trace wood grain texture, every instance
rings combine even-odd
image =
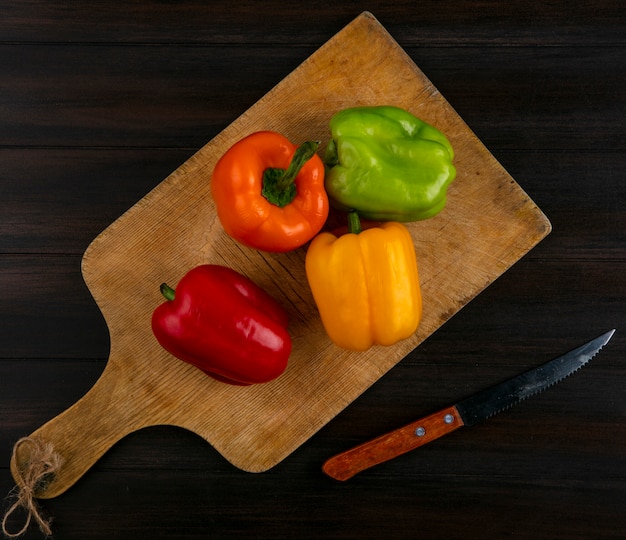
[[[365,8],[369,8],[502,165],[551,219],[552,233],[282,462],[262,474],[249,474],[233,466],[203,438],[185,429],[155,425],[120,439],[68,492],[40,502],[45,514],[53,517],[54,538],[64,540],[254,538],[400,539],[543,539],[620,538],[626,528],[626,395],[624,385],[626,234],[624,123],[626,107],[626,6],[621,2],[457,1],[313,2],[291,10],[278,0],[229,2],[134,0],[121,6],[89,0],[68,2],[5,1],[0,8],[0,253],[0,452],[0,495],[15,486],[9,467],[12,444],[73,405],[96,383],[107,363],[110,345],[107,324],[81,276],[81,258],[92,239],[253,104]],[[545,361],[612,327],[619,328],[607,349],[583,373],[472,430],[460,430],[416,451],[366,471],[344,484],[324,476],[320,465],[333,455]],[[34,526],[23,538],[42,538]],[[12,530],[22,525],[22,515],[11,519]]]
[[[8,44],[0,48],[0,63],[10,84],[2,91],[5,104],[0,145],[15,146],[124,148],[188,148],[189,156],[250,107],[324,43],[320,40],[316,46],[292,47],[261,45],[206,47],[199,46],[175,47],[160,45],[120,47],[109,43],[88,46],[71,43],[61,46],[34,43],[27,46]],[[585,45],[566,45],[538,50],[535,46],[506,47],[450,46],[428,48],[408,46],[403,49],[492,152],[504,150],[543,152],[562,148],[613,151],[620,148],[620,135],[624,132],[620,113],[626,105],[626,96],[614,93],[615,86],[626,85],[626,76],[621,68],[625,62],[619,48]],[[95,109],[84,105],[96,103]],[[572,129],[579,124],[585,129]]]
[[[28,1],[11,3],[4,7],[3,13],[6,23],[0,30],[0,40],[34,42],[141,43],[192,44],[265,43],[290,45],[319,44],[337,30],[332,24],[346,25],[364,8],[363,1],[347,0],[329,7],[315,0],[299,6],[297,11],[285,10],[283,0],[265,0],[261,9],[256,0],[242,0],[226,8],[218,3],[199,0],[190,0],[180,9],[167,2],[152,1],[129,4],[121,14],[116,5],[87,0],[69,6]],[[577,43],[624,44],[622,5],[611,0],[598,0],[570,5],[567,16],[563,18],[563,6],[559,3],[510,1],[505,4],[496,0],[489,0],[463,5],[454,0],[425,0],[417,6],[405,1],[375,3],[372,10],[385,27],[406,44],[445,45],[464,43],[508,46],[523,44],[548,44]],[[586,32],[590,18],[603,32]],[[33,25],[30,21],[36,16],[43,24]]]
[[[33,436],[51,443],[65,461],[53,482],[37,493],[40,498],[54,497],[67,489],[115,443],[136,429],[167,423],[189,429],[207,440],[230,462],[248,472],[263,472],[277,464],[327,423],[550,232],[549,222],[373,16],[364,13],[316,52],[242,116],[213,139],[95,239],[86,251],[82,265],[83,276],[106,320],[110,332],[111,350],[107,368],[92,390],[74,406],[35,432]],[[327,124],[334,111],[351,105],[391,103],[405,108],[447,133],[456,152],[455,162],[459,173],[449,193],[448,208],[436,218],[408,226],[416,246],[425,311],[416,335],[389,348],[375,347],[364,353],[345,352],[332,344],[323,330],[304,277],[304,249],[277,255],[246,249],[229,238],[220,227],[209,191],[209,179],[215,162],[234,142],[254,131],[273,129],[293,140],[327,140]],[[203,263],[223,264],[242,272],[274,296],[289,310],[293,350],[286,373],[274,382],[242,389],[214,382],[199,371],[172,358],[159,347],[149,328],[150,315],[161,300],[156,291],[160,282],[176,283],[190,268]],[[14,468],[28,461],[28,456],[18,455]]]

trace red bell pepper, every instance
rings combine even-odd
[[[278,377],[286,368],[292,345],[291,339],[287,330],[288,314],[277,301],[248,278],[229,268],[217,265],[202,265],[191,270],[182,278],[175,290],[165,284],[161,285],[161,291],[168,301],[155,308],[152,319],[152,330],[161,346],[176,357],[197,367],[215,379],[232,384],[243,385],[268,382]]]

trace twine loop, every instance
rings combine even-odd
[[[51,535],[50,520],[43,517],[36,499],[36,493],[44,489],[62,465],[62,457],[54,451],[52,444],[43,442],[38,439],[29,437],[23,437],[16,442],[13,449],[13,462],[17,464],[17,458],[20,448],[26,446],[30,447],[28,458],[23,466],[16,466],[16,485],[9,494],[9,498],[14,498],[15,500],[6,513],[2,521],[2,531],[7,538],[17,538],[26,532],[32,520],[36,521],[43,534],[47,536]],[[19,531],[12,533],[7,530],[8,517],[21,508],[27,512],[26,522]]]

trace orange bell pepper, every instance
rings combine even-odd
[[[307,278],[323,324],[328,335],[334,343],[343,348],[360,351],[366,350],[374,345],[391,345],[412,335],[418,327],[422,313],[422,303],[417,264],[412,238],[406,227],[398,222],[389,222],[361,231],[358,216],[353,211],[350,215],[351,223],[348,233],[339,237],[329,232],[320,233],[311,243],[307,251],[305,264]]]
[[[216,165],[211,180],[211,189],[219,218],[226,232],[241,243],[256,249],[274,252],[285,252],[302,246],[319,232],[327,219],[329,208],[328,199],[324,187],[324,164],[316,152],[318,144],[310,141],[298,147],[280,134],[269,131],[255,132],[236,143],[223,155]]]

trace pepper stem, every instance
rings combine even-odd
[[[292,202],[296,195],[296,187],[294,183],[295,179],[304,165],[314,156],[320,143],[310,141],[304,143],[297,148],[287,169],[277,168],[266,168],[263,174],[262,189],[262,195],[271,203],[282,208]]]
[[[169,301],[173,301],[175,298],[175,290],[165,283],[160,284],[160,291],[165,298]]]
[[[360,219],[357,211],[350,211],[348,214],[348,232],[354,234],[358,234],[362,231]]]

